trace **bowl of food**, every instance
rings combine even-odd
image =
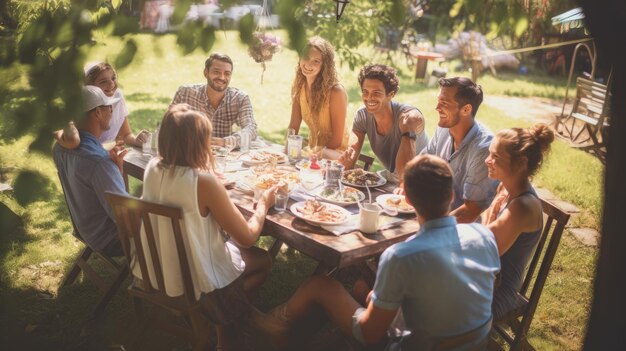
[[[342,177],[342,183],[350,186],[357,187],[377,187],[386,184],[386,179],[373,172],[365,171],[361,169],[354,169],[352,170],[344,171]]]
[[[411,214],[415,212],[414,208],[408,204],[404,195],[388,194],[379,195],[376,199],[376,201],[381,207],[393,210],[395,209],[398,213]]]
[[[329,202],[338,205],[342,206],[355,204],[365,199],[365,194],[361,191],[355,188],[346,186],[341,190],[337,187],[322,187],[316,189],[310,194],[317,197],[322,201]]]

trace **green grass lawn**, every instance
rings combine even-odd
[[[104,320],[94,327],[90,337],[80,337],[82,319],[94,298],[95,289],[91,284],[80,282],[59,291],[58,287],[63,274],[81,247],[70,235],[71,226],[53,163],[48,157],[26,152],[31,136],[13,139],[5,133],[0,133],[0,161],[2,167],[16,167],[9,174],[9,181],[13,180],[17,169],[29,169],[41,172],[49,177],[49,183],[41,186],[48,194],[44,200],[22,207],[8,194],[0,194],[0,201],[22,218],[23,225],[16,230],[3,230],[0,245],[0,344],[15,345],[15,349],[47,349],[51,350],[110,349],[112,345],[124,345],[127,350],[153,349],[158,350],[187,349],[181,342],[160,333],[149,333],[138,341],[134,335],[139,331],[132,323],[134,319],[127,296],[123,291],[117,294],[112,305],[107,308]],[[530,332],[531,343],[540,350],[575,350],[581,348],[590,305],[592,280],[597,250],[583,246],[567,233],[558,252]],[[179,85],[204,81],[202,73],[206,53],[198,51],[186,56],[181,55],[175,45],[175,37],[170,35],[158,36],[139,34],[134,36],[139,45],[138,56],[130,66],[118,72],[120,85],[124,92],[130,111],[130,121],[134,130],[152,129],[161,118]],[[297,60],[296,52],[283,49],[268,65],[261,85],[261,66],[253,61],[240,43],[236,32],[218,32],[215,50],[230,54],[235,63],[231,86],[241,88],[250,95],[261,136],[275,142],[283,142],[290,115],[290,87]],[[583,210],[575,224],[598,228],[601,214],[603,165],[590,155],[574,150],[557,139],[551,154],[534,182]],[[287,251],[278,256],[270,280],[259,293],[258,303],[263,310],[286,300],[301,280],[313,270],[314,262],[296,252]],[[564,95],[565,81],[537,75],[522,76],[504,72],[497,77],[483,76],[480,82],[486,93],[527,97],[545,97],[558,99]],[[432,135],[437,117],[434,110],[437,89],[412,82],[412,70],[396,59],[401,75],[401,88],[396,100],[418,106],[425,115],[428,133]],[[506,118],[506,112],[482,105],[477,118],[495,131],[507,127],[531,125],[529,120],[513,120]],[[348,117],[350,126],[355,111],[361,106],[360,93],[356,79],[357,74],[342,66],[341,77],[349,95]],[[90,55],[90,60],[113,59],[121,49],[121,41],[101,36],[96,37],[97,43]],[[23,78],[13,84],[14,98],[28,97],[27,79]],[[271,238],[261,238],[261,245],[267,247],[271,242]],[[139,193],[139,182],[133,182],[133,192]],[[8,121],[0,121],[0,132],[4,130]],[[19,74],[19,69],[0,73]]]

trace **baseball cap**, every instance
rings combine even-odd
[[[102,106],[106,106],[113,105],[121,99],[119,98],[111,98],[107,97],[104,93],[99,87],[91,85],[87,85],[82,88],[83,110],[85,113],[97,107]]]

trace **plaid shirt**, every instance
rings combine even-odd
[[[187,85],[179,87],[173,99],[172,104],[182,103],[186,103],[190,105],[192,109],[206,114],[212,123],[214,137],[235,139],[237,147],[240,145],[240,132],[246,132],[250,135],[250,139],[255,140],[257,133],[257,125],[254,118],[250,100],[247,94],[235,88],[229,87],[226,89],[225,94],[217,109],[211,106],[206,92],[207,84],[196,84],[194,85]],[[240,126],[241,130],[235,133],[231,133],[233,124]]]

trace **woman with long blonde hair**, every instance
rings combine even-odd
[[[298,133],[303,120],[309,128],[309,147],[324,147],[328,149],[344,150],[347,146],[348,140],[348,134],[345,130],[345,122],[347,110],[347,94],[344,87],[339,83],[334,60],[334,48],[330,43],[321,37],[316,36],[309,39],[308,43],[297,65],[291,92],[292,100],[292,109],[289,127]]]

